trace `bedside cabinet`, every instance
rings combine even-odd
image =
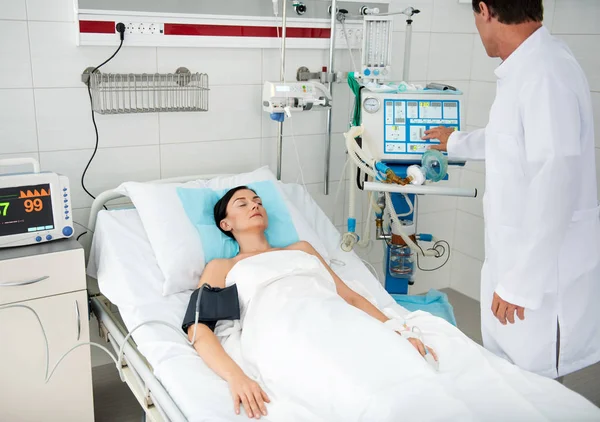
[[[82,346],[73,351],[62,361],[49,382],[45,383],[47,359],[50,371],[65,352],[78,343],[89,342],[88,305],[83,247],[72,238],[36,245],[4,249],[0,249],[0,421],[14,422],[63,421],[90,422],[94,420],[90,346]],[[45,330],[49,354],[47,358],[44,335],[35,314],[25,306],[31,308],[38,316]]]

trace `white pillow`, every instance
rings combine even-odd
[[[119,186],[115,191],[129,197],[137,210],[155,255],[158,265],[164,275],[163,296],[196,288],[198,282],[205,265],[201,240],[196,229],[187,216],[177,194],[176,188],[182,186],[200,188],[225,189],[266,180],[277,181],[272,172],[266,166],[249,173],[244,173],[232,176],[223,176],[208,180],[201,180],[185,183],[161,184],[126,182]],[[326,248],[299,210],[292,203],[281,188],[280,181],[276,185],[285,201],[299,238],[312,244],[325,260],[329,259]]]
[[[156,258],[157,263],[164,276],[163,295],[167,295],[185,290],[186,280],[198,280],[204,267],[204,257],[202,247],[195,228],[188,218],[181,204],[176,189],[180,186],[204,188],[204,181],[197,182],[162,184],[127,182],[119,186],[115,191],[129,197],[137,210]]]

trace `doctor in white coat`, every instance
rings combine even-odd
[[[481,278],[481,309],[483,341],[486,348],[523,368],[544,376],[555,378],[600,361],[600,222],[596,181],[593,119],[590,92],[584,73],[568,48],[552,36],[542,24],[543,12],[542,0],[473,0],[477,28],[489,56],[502,58],[503,62],[495,71],[497,78],[497,91],[486,128],[470,132],[453,132],[447,128],[434,128],[426,133],[425,139],[437,139],[441,142],[435,149],[447,150],[450,156],[485,161],[486,189],[483,202],[485,222],[485,258]]]

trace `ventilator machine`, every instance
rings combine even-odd
[[[294,113],[312,110],[328,110],[328,134],[331,130],[332,82],[347,81],[354,96],[353,113],[348,131],[344,134],[350,173],[347,231],[343,235],[340,248],[350,252],[355,246],[370,247],[371,223],[365,223],[362,239],[357,232],[357,206],[359,190],[367,194],[375,219],[376,240],[385,241],[385,288],[389,293],[408,294],[408,286],[414,284],[416,269],[431,271],[442,267],[449,260],[450,246],[446,241],[428,233],[420,233],[417,228],[417,195],[442,195],[472,197],[477,196],[474,189],[451,188],[434,184],[448,178],[448,165],[464,165],[463,161],[449,161],[446,154],[429,148],[439,140],[423,140],[426,131],[440,126],[461,130],[462,106],[462,92],[454,87],[439,83],[432,83],[424,87],[408,84],[413,19],[420,11],[410,6],[399,12],[380,14],[378,8],[362,7],[359,16],[352,16],[347,10],[336,8],[337,12],[332,14],[331,31],[335,31],[336,22],[340,24],[350,55],[354,72],[343,74],[335,69],[331,45],[329,66],[313,74],[304,66],[297,70],[297,81],[289,82],[285,80],[285,35],[282,39],[281,82],[265,82],[263,89],[263,110],[279,123],[278,155],[281,155],[282,122]],[[392,55],[393,17],[396,13],[406,16],[404,59],[401,82],[393,82]],[[356,31],[357,18],[362,21],[362,44],[360,62],[354,60],[345,23],[346,19],[352,19]],[[273,1],[275,12],[278,1]],[[328,175],[326,170],[326,193]]]
[[[407,84],[410,61],[410,41],[413,15],[420,12],[412,7],[399,12],[407,16],[407,24],[403,82],[390,82],[391,68],[392,17],[374,15],[364,16],[362,57],[360,71],[348,74],[348,82],[355,95],[354,113],[350,129],[344,134],[350,165],[348,228],[342,239],[342,250],[351,251],[355,245],[368,246],[370,236],[370,223],[366,223],[362,240],[356,232],[356,202],[358,190],[365,191],[375,217],[376,239],[385,241],[387,245],[385,252],[385,288],[389,293],[408,294],[408,286],[414,284],[416,268],[429,272],[443,266],[449,259],[450,247],[447,242],[428,233],[420,233],[417,229],[417,195],[443,195],[473,197],[477,194],[474,189],[460,189],[433,185],[447,178],[448,164],[463,165],[461,161],[449,161],[446,154],[429,148],[433,145],[439,144],[439,140],[423,140],[426,130],[441,126],[461,130],[462,93],[454,87],[442,84],[430,84],[426,88]],[[424,257],[443,262],[432,269],[430,264],[422,267],[419,259]]]

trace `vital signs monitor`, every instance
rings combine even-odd
[[[28,164],[33,165],[33,172],[23,173],[11,173],[0,175],[0,247],[11,247],[46,242],[61,238],[71,237],[74,231],[72,221],[70,191],[68,178],[51,172],[39,172],[39,162],[32,159],[14,159],[0,160],[0,167]]]

